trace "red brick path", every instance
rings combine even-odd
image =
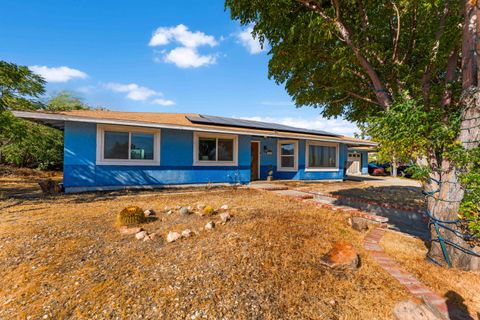
[[[448,318],[448,310],[445,299],[438,295],[432,291],[411,274],[403,270],[400,265],[395,262],[387,255],[379,244],[380,241],[386,231],[384,228],[375,228],[365,237],[363,245],[366,250],[373,259],[387,272],[405,286],[408,291],[416,297],[422,300],[429,302],[429,305],[437,308],[438,312],[444,315]]]

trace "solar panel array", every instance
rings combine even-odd
[[[238,127],[245,128],[265,130],[271,130],[288,132],[320,135],[338,137],[341,135],[334,134],[329,132],[318,130],[313,130],[272,123],[258,121],[239,119],[222,117],[202,115],[198,116],[187,116],[187,119],[193,123],[200,124],[206,124],[222,126]]]

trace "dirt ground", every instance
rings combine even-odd
[[[280,184],[284,184],[304,191],[315,192],[330,196],[342,196],[352,198],[358,198],[384,205],[388,205],[414,211],[423,211],[426,200],[421,192],[420,184],[414,180],[384,177],[386,178],[375,178],[356,181],[324,182],[288,181],[281,181]]]
[[[118,196],[89,194],[18,200],[5,200],[0,215],[0,319],[25,318],[38,319],[46,315],[50,318],[142,318],[277,319],[389,319],[395,302],[409,298],[409,294],[366,256],[360,245],[363,235],[348,228],[343,216],[305,203],[258,191],[241,189],[204,191],[191,194],[140,193],[129,196]],[[158,210],[158,219],[143,226],[148,232],[156,232],[164,238],[169,231],[182,231],[188,227],[199,234],[167,245],[163,240],[147,242],[139,241],[132,236],[122,236],[114,226],[115,214],[128,204]],[[358,271],[351,273],[337,273],[319,266],[319,257],[331,248],[332,244],[341,238],[355,245],[361,254],[362,266]],[[182,216],[177,212],[169,215],[162,212],[165,206],[193,205],[198,203],[210,204],[216,208],[228,203],[233,219],[225,225],[219,225],[212,231],[201,230],[208,220],[218,221],[218,217]]]
[[[393,258],[407,270],[413,274],[425,284],[441,295],[447,298],[447,304],[452,304],[464,311],[466,311],[480,319],[480,272],[468,272],[455,269],[445,269],[429,262],[424,258],[427,252],[427,248],[424,242],[416,238],[404,235],[397,232],[387,232],[382,239],[381,244],[384,248],[386,253]]]

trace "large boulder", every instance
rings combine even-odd
[[[333,246],[331,250],[321,257],[320,262],[321,264],[331,268],[338,269],[351,269],[353,270],[358,268],[360,260],[357,252],[354,247],[350,244],[344,241],[337,241]]]

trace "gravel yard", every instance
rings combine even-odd
[[[219,319],[391,319],[394,303],[410,298],[406,291],[365,255],[361,248],[362,234],[349,228],[343,215],[302,202],[255,190],[236,189],[202,190],[191,193],[138,192],[133,194],[86,194],[30,199],[0,199],[0,319],[25,318],[128,318]],[[133,235],[121,235],[114,223],[117,212],[130,204],[157,211],[157,220],[143,225],[144,230],[161,236],[148,242],[136,240]],[[338,272],[319,265],[319,258],[338,240],[345,240],[356,247],[361,257],[361,266],[357,271]],[[233,219],[225,224],[219,224],[219,216],[181,215],[176,208],[171,214],[164,213],[165,206],[195,206],[200,203],[208,204],[215,208],[227,204]],[[187,228],[198,234],[168,244],[165,240],[170,231],[181,232]],[[202,229],[210,219],[217,223],[213,230]]]

